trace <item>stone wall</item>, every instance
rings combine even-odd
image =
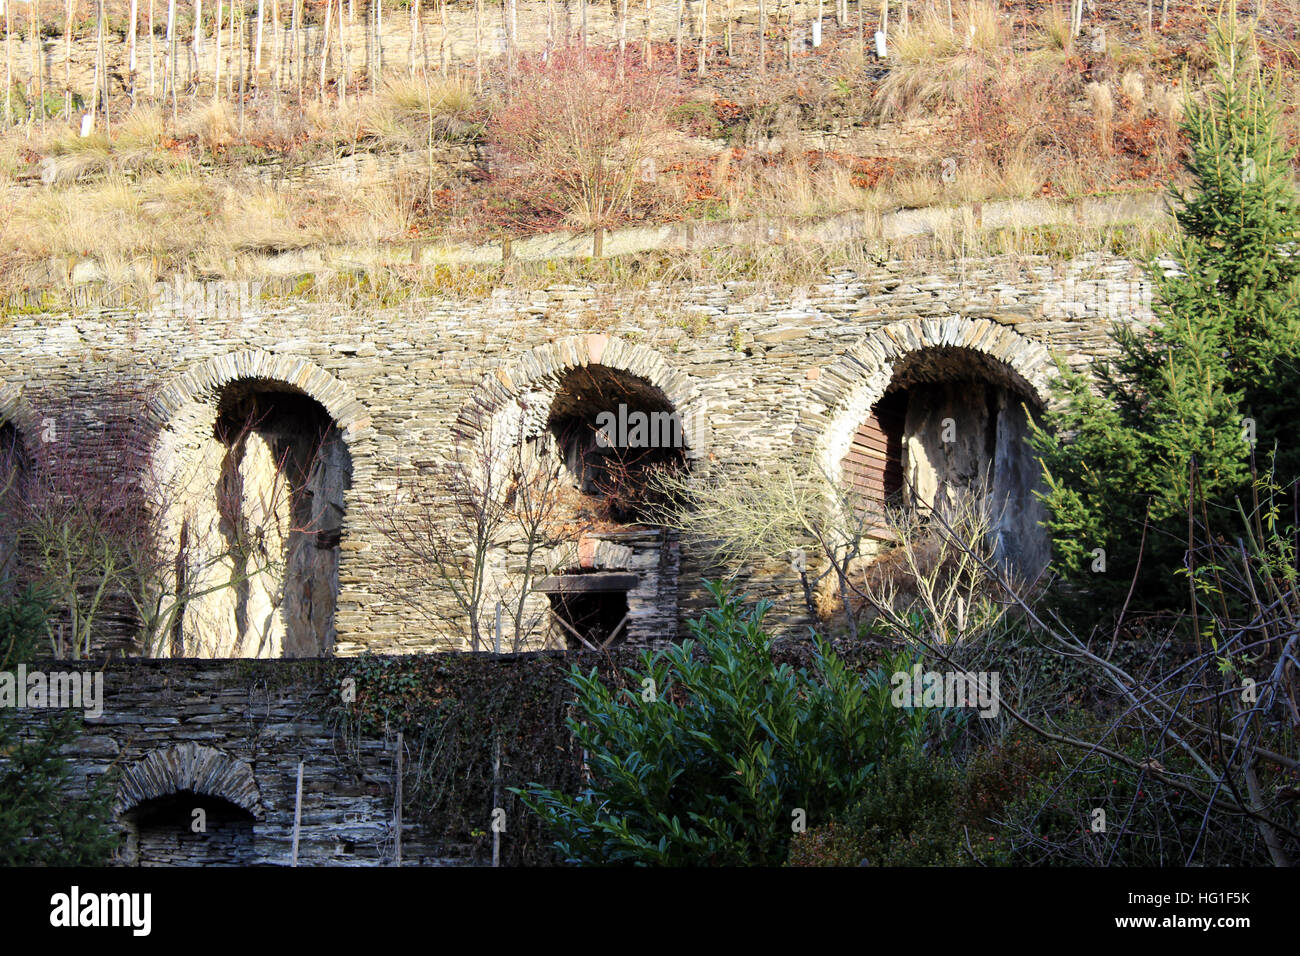
[[[103,715],[85,718],[81,735],[65,749],[73,767],[72,787],[79,789],[112,767],[119,773],[113,810],[124,837],[120,863],[291,864],[298,765],[304,765],[298,857],[299,865],[391,865],[394,860],[394,792],[396,740],[361,737],[344,741],[326,725],[321,705],[325,693],[316,662],[157,661],[137,660],[104,668]],[[409,808],[403,822],[402,861],[410,865],[450,865],[471,860],[469,846],[443,846],[410,818]],[[206,809],[206,835],[192,832],[193,809]],[[96,669],[91,663],[59,662],[57,671]],[[179,818],[159,821],[155,811],[163,803]],[[38,721],[42,711],[18,714]]]
[[[154,459],[181,460],[208,439],[223,390],[232,383],[256,380],[313,398],[336,426],[353,465],[340,540],[334,654],[406,653],[467,647],[463,627],[431,628],[428,606],[451,607],[440,595],[424,595],[424,610],[408,599],[412,557],[382,531],[379,515],[413,515],[410,495],[448,461],[464,429],[528,409],[544,409],[567,371],[596,363],[656,387],[680,414],[692,473],[717,475],[812,454],[835,470],[852,435],[906,357],[945,346],[977,353],[1021,393],[1044,400],[1054,352],[1076,366],[1105,348],[1110,321],[1150,321],[1150,290],[1135,263],[1096,255],[1069,262],[1016,258],[927,266],[893,261],[860,273],[840,272],[814,287],[777,295],[756,284],[734,283],[623,294],[606,288],[559,286],[533,293],[498,289],[481,301],[421,300],[386,311],[342,314],[323,307],[254,302],[234,315],[175,310],[25,316],[13,318],[0,345],[0,415],[15,424],[29,448],[83,457],[113,473],[127,424],[143,422]],[[802,631],[802,600],[797,583],[776,567],[733,569],[741,586],[752,584],[778,601],[772,623]],[[679,621],[694,615],[707,598],[699,581],[716,573],[683,543],[676,605]]]

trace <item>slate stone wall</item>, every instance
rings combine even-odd
[[[731,470],[813,454],[834,468],[856,426],[887,385],[897,362],[943,345],[969,349],[987,357],[990,370],[1043,398],[1055,353],[1076,366],[1106,348],[1110,321],[1150,322],[1150,289],[1137,264],[1092,254],[1070,262],[1015,258],[940,265],[890,261],[860,273],[838,272],[814,287],[776,295],[751,282],[621,293],[605,288],[558,286],[537,293],[498,289],[479,301],[411,301],[391,310],[343,313],[323,307],[252,302],[232,316],[186,311],[23,316],[12,319],[0,343],[0,416],[13,422],[32,449],[49,439],[60,454],[81,456],[112,474],[125,430],[143,422],[152,454],[182,457],[206,435],[223,385],[248,378],[279,383],[312,397],[330,414],[346,444],[353,470],[342,534],[334,654],[418,653],[467,647],[455,627],[436,629],[401,593],[411,559],[381,531],[376,514],[402,512],[398,490],[420,486],[448,457],[465,424],[526,406],[541,416],[566,370],[595,362],[643,379],[667,396],[681,416],[693,471],[724,476]],[[738,582],[777,600],[773,624],[802,631],[802,595],[788,568],[739,569]],[[688,620],[707,599],[699,581],[716,572],[682,544],[675,616]]]

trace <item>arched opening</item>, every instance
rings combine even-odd
[[[685,467],[685,438],[679,414],[665,394],[651,383],[622,371],[598,365],[574,367],[562,376],[552,401],[547,424],[572,489],[587,499],[585,506],[597,517],[620,524],[639,522],[651,516],[658,494],[654,480],[657,473]]]
[[[577,552],[533,588],[549,601],[549,644],[574,650],[651,643],[676,629],[678,555],[676,538],[656,523],[656,509],[666,493],[657,478],[687,468],[686,434],[677,409],[659,386],[624,370],[591,364],[573,367],[559,377],[550,396],[545,432],[534,440],[549,446],[562,478],[560,514],[568,525],[580,529],[573,545]]]
[[[18,556],[17,541],[17,531],[22,520],[21,509],[32,467],[18,428],[11,422],[0,422],[0,583],[10,579],[15,574]]]
[[[141,802],[119,817],[126,831],[125,863],[135,866],[247,866],[256,862],[255,819],[249,811],[220,797],[187,791],[180,791]]]
[[[346,492],[351,485],[352,461],[337,424],[315,399],[278,381],[242,378],[227,384],[218,393],[212,430],[199,441],[198,474],[187,480],[181,518],[176,523],[176,593],[182,605],[172,630],[172,656],[302,657],[328,655],[335,642],[335,615]]]
[[[1047,543],[1040,522],[1044,517],[1043,506],[1034,494],[1039,482],[1039,467],[1026,441],[1031,421],[1041,409],[1031,387],[1007,365],[977,350],[954,347],[933,347],[907,353],[895,362],[891,379],[865,421],[859,425],[841,465],[842,478],[865,500],[868,511],[882,516],[885,505],[943,511],[973,492],[983,496],[990,516],[993,553],[998,559],[1023,572],[1036,573],[1047,561]],[[883,519],[877,531],[886,536]]]
[[[516,532],[488,555],[488,613],[479,617],[513,649],[613,641],[642,646],[673,638],[678,628],[677,582],[682,559],[676,536],[657,523],[662,487],[656,476],[707,458],[711,437],[706,402],[696,381],[652,350],[608,335],[594,333],[567,337],[535,347],[487,375],[453,423],[460,472],[471,497],[484,498],[481,488],[496,488]],[[596,629],[597,642],[581,627],[584,620],[604,621],[626,619],[623,629]],[[592,590],[609,594],[590,608]],[[503,623],[502,604],[515,618]]]

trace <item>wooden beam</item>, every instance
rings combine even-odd
[[[640,579],[638,575],[630,573],[595,573],[591,574],[554,575],[541,580],[534,585],[533,591],[551,594],[560,593],[589,593],[629,591],[635,588],[639,583]]]

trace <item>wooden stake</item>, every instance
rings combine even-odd
[[[403,771],[404,749],[404,734],[399,731],[397,737],[397,746],[394,788],[394,828],[395,832],[394,849],[394,865],[400,867],[402,863],[402,830],[404,775]]]
[[[12,22],[10,5],[13,0],[5,0],[4,7],[5,29],[5,99],[4,116],[6,125],[11,124],[13,120],[12,113],[12,89],[13,81],[12,58]]]
[[[795,4],[791,1],[787,13],[787,71],[793,71],[793,54],[795,33],[794,14]]]
[[[376,74],[376,84],[382,80],[383,64],[383,35],[382,12],[382,0],[373,0],[375,7],[375,34],[374,51]]]
[[[199,58],[202,47],[201,42],[202,0],[195,0],[194,13],[195,20],[194,25],[194,33],[192,43],[192,65],[194,92],[196,96],[199,80]]]
[[[277,106],[283,79],[283,52],[281,23],[279,9],[279,0],[272,0],[272,24],[273,46],[273,88]]]
[[[676,70],[679,77],[682,75],[682,57],[683,35],[684,5],[684,0],[677,0],[677,16],[675,46]]]
[[[257,5],[254,48],[252,71],[254,85],[260,89],[261,85],[259,79],[263,38],[264,20],[264,0],[258,0]]]
[[[64,87],[65,109],[65,119],[70,119],[72,99],[71,78],[72,39],[74,10],[74,0],[66,0],[65,7],[65,83]]]
[[[493,816],[500,805],[500,739],[494,732],[493,741]],[[492,865],[497,868],[500,864],[500,833],[493,819],[493,828]]]
[[[45,110],[43,84],[43,71],[40,62],[39,11],[39,0],[29,0],[29,42],[31,49],[31,76],[30,80],[32,92],[36,95],[42,128],[44,128],[44,116]],[[100,34],[102,37],[102,0],[101,0]],[[98,70],[98,57],[95,65]]]
[[[299,761],[297,772],[294,819],[292,842],[292,854],[291,865],[296,867],[298,863],[298,854],[300,835],[303,782],[303,762]]]
[[[347,104],[347,90],[350,77],[350,45],[348,41],[348,31],[345,24],[342,0],[339,0],[338,17],[339,52],[339,68],[337,84],[339,92],[339,105],[341,109],[345,109]]]
[[[249,73],[248,68],[247,29],[246,14],[242,8],[239,12],[238,31],[238,43],[239,55],[238,59],[239,81],[238,89],[239,93],[239,134],[242,139],[244,133],[245,111],[245,105],[247,97]],[[232,32],[232,44],[235,40],[235,36]]]
[[[149,92],[151,100],[156,100],[156,61],[157,51],[155,17],[155,0],[149,0],[148,18],[150,35]]]
[[[698,76],[704,78],[707,55],[708,25],[707,21],[708,13],[708,0],[701,0],[700,35],[700,41],[698,55]]]
[[[233,97],[236,89],[235,76],[237,68],[236,49],[237,36],[239,40],[239,45],[242,52],[242,35],[236,33],[236,17],[237,5],[235,0],[231,0],[230,5],[229,38],[228,46],[229,50],[228,55],[230,62],[228,71],[227,92],[228,98]],[[220,6],[218,6],[218,29],[220,29]]]
[[[219,99],[221,91],[221,51],[223,27],[222,14],[222,0],[217,0],[215,22],[214,69],[213,101],[215,102]],[[231,5],[233,11],[233,1]]]
[[[133,101],[135,97],[135,78],[137,70],[137,43],[138,21],[138,0],[131,0],[129,5],[128,28],[128,76],[130,87],[130,95]]]
[[[627,29],[627,0],[620,0],[619,7],[617,31],[618,39],[618,61],[616,67],[616,74],[620,80],[625,73]]]
[[[767,21],[766,6],[765,0],[759,0],[758,7],[759,56],[759,69],[760,73],[765,72],[766,66],[766,25]]]
[[[408,74],[412,79],[414,76],[417,51],[417,40],[420,30],[419,0],[411,0],[410,7],[410,22],[409,26],[410,38],[408,57]]]
[[[475,44],[475,88],[477,92],[482,90],[482,0],[475,0],[474,28]]]
[[[304,52],[300,35],[300,14],[302,0],[291,0],[292,22],[291,28],[292,32],[291,40],[293,49],[293,59],[291,65],[297,88],[297,102],[301,108],[303,97],[303,66]]]
[[[173,123],[177,118],[177,99],[175,65],[176,55],[175,10],[176,0],[168,0],[168,8],[166,34],[167,59],[164,74],[164,96],[169,86],[171,93],[173,117]]]
[[[320,58],[319,89],[319,98],[323,103],[324,97],[327,62],[327,54],[329,46],[331,18],[334,4],[327,0],[323,39]]]

